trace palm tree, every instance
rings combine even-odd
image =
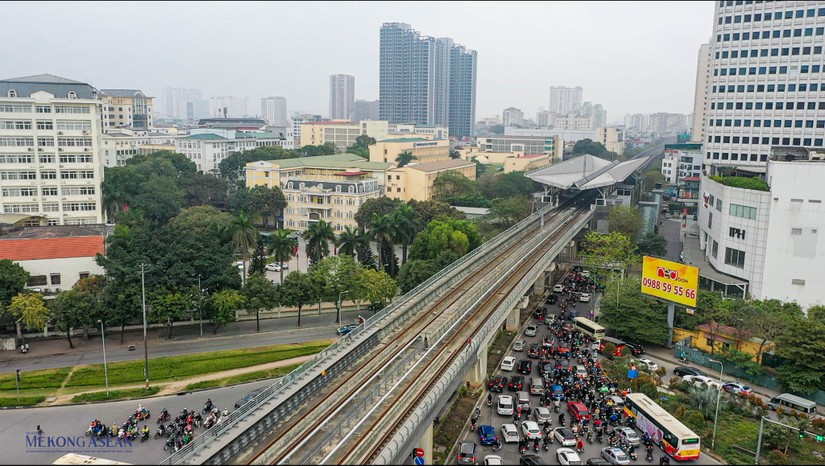
[[[395,161],[398,163],[399,168],[409,164],[412,160],[417,160],[417,157],[410,152],[405,150],[398,155]]]
[[[408,247],[410,245],[417,234],[414,209],[408,204],[402,204],[391,214],[395,229],[395,242],[402,244],[402,265],[406,263]]]
[[[319,261],[329,254],[329,241],[335,241],[335,236],[331,224],[323,220],[319,220],[318,222],[310,223],[309,227],[301,234],[306,242],[306,252],[313,264]]]
[[[284,279],[283,263],[289,261],[294,254],[295,248],[297,242],[295,238],[292,237],[289,230],[280,229],[270,236],[268,248],[268,254],[273,255],[276,261],[281,265],[280,272],[280,283],[283,283]]]
[[[233,220],[233,222],[229,225],[227,233],[235,248],[240,253],[243,263],[243,277],[246,281],[246,266],[247,260],[252,249],[258,242],[260,234],[254,226],[251,220],[245,212],[240,212]]]
[[[374,240],[378,243],[379,255],[379,263],[382,270],[384,267],[383,246],[387,246],[390,251],[392,251],[393,242],[396,235],[394,222],[391,215],[381,215],[374,213],[370,223],[370,233]],[[392,269],[392,261],[389,261],[390,269]]]
[[[359,231],[349,226],[345,226],[344,230],[341,232],[336,241],[338,248],[338,254],[346,254],[355,257],[356,244],[358,239]]]

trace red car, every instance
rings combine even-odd
[[[568,402],[567,405],[570,415],[578,421],[585,420],[590,420],[591,416],[588,411],[586,407],[581,403],[575,402]]]

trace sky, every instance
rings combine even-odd
[[[625,114],[663,112],[692,113],[698,48],[711,38],[714,2],[701,2],[157,2],[4,2],[4,17],[17,20],[5,21],[0,36],[5,46],[0,54],[0,79],[48,73],[89,83],[97,88],[136,88],[159,98],[164,87],[200,88],[206,98],[219,95],[247,96],[250,113],[260,113],[260,98],[271,95],[287,97],[289,111],[328,114],[329,74],[355,75],[356,99],[378,99],[379,31],[383,22],[406,22],[423,35],[449,38],[478,52],[477,106],[476,119],[497,115],[510,105],[524,110],[526,118],[533,118],[540,107],[549,107],[549,85],[583,86],[584,100],[603,104],[610,121],[621,121]]]

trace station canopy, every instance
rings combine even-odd
[[[608,161],[588,154],[584,154],[563,162],[529,172],[525,176],[541,184],[565,190],[572,189],[584,190],[595,189],[616,184],[622,182],[648,161],[649,156],[632,159],[624,162]]]

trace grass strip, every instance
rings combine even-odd
[[[18,401],[18,397],[0,397],[0,407],[9,407],[28,406],[32,406],[42,402],[47,398],[44,396],[21,396]]]
[[[154,386],[148,389],[142,388],[119,390],[110,390],[108,396],[105,391],[99,392],[86,393],[74,396],[71,400],[72,403],[97,402],[128,399],[135,398],[141,398],[157,394],[160,390],[160,387]]]
[[[197,382],[187,385],[185,390],[194,390],[223,387],[225,386],[256,381],[273,378],[281,377],[287,374],[299,366],[301,364],[296,364],[275,368],[268,370],[257,371],[241,374],[234,376]]]
[[[72,368],[66,366],[65,368],[49,369],[30,371],[21,371],[21,375],[20,390],[27,390],[49,388],[59,388]],[[16,390],[16,372],[4,373],[0,375],[0,391],[12,391]]]

